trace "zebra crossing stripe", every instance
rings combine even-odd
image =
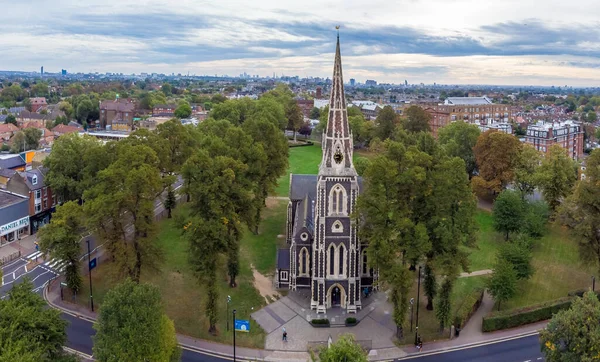
[[[27,257],[29,260],[33,260],[42,255],[42,252],[38,251],[37,251],[32,254],[28,255]]]

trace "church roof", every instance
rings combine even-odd
[[[290,193],[289,197],[291,201],[298,200],[303,200],[307,194],[314,200],[316,195],[317,183],[317,175],[292,174],[290,184]]]
[[[287,249],[278,249],[277,258],[277,268],[280,269],[289,270],[290,268],[290,253],[289,249],[285,248]]]

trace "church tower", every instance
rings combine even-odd
[[[311,281],[311,309],[324,314],[328,308],[339,307],[355,313],[361,306],[361,277],[360,273],[361,247],[358,240],[356,226],[351,217],[359,192],[359,179],[353,164],[353,140],[349,127],[343,81],[339,35],[338,33],[329,108],[327,127],[323,135],[322,144],[323,154],[317,177],[316,204],[314,215],[315,233],[312,246],[312,257],[313,263]]]

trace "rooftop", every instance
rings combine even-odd
[[[9,206],[23,202],[28,202],[28,198],[18,195],[5,191],[0,190],[0,209],[5,208]]]
[[[444,104],[447,105],[485,105],[492,104],[491,100],[485,96],[483,97],[450,97],[445,100]]]
[[[573,120],[567,120],[565,121],[557,121],[551,122],[539,121],[535,124],[528,127],[528,129],[540,131],[547,131],[551,129],[555,129],[566,128],[573,126],[577,126],[581,125],[577,122]]]

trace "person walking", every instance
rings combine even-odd
[[[422,340],[420,335],[419,334],[417,341],[417,347],[419,352],[423,351],[422,350],[422,344],[423,346]]]
[[[283,330],[282,341],[287,342],[287,332],[285,327],[283,327],[282,332]]]

